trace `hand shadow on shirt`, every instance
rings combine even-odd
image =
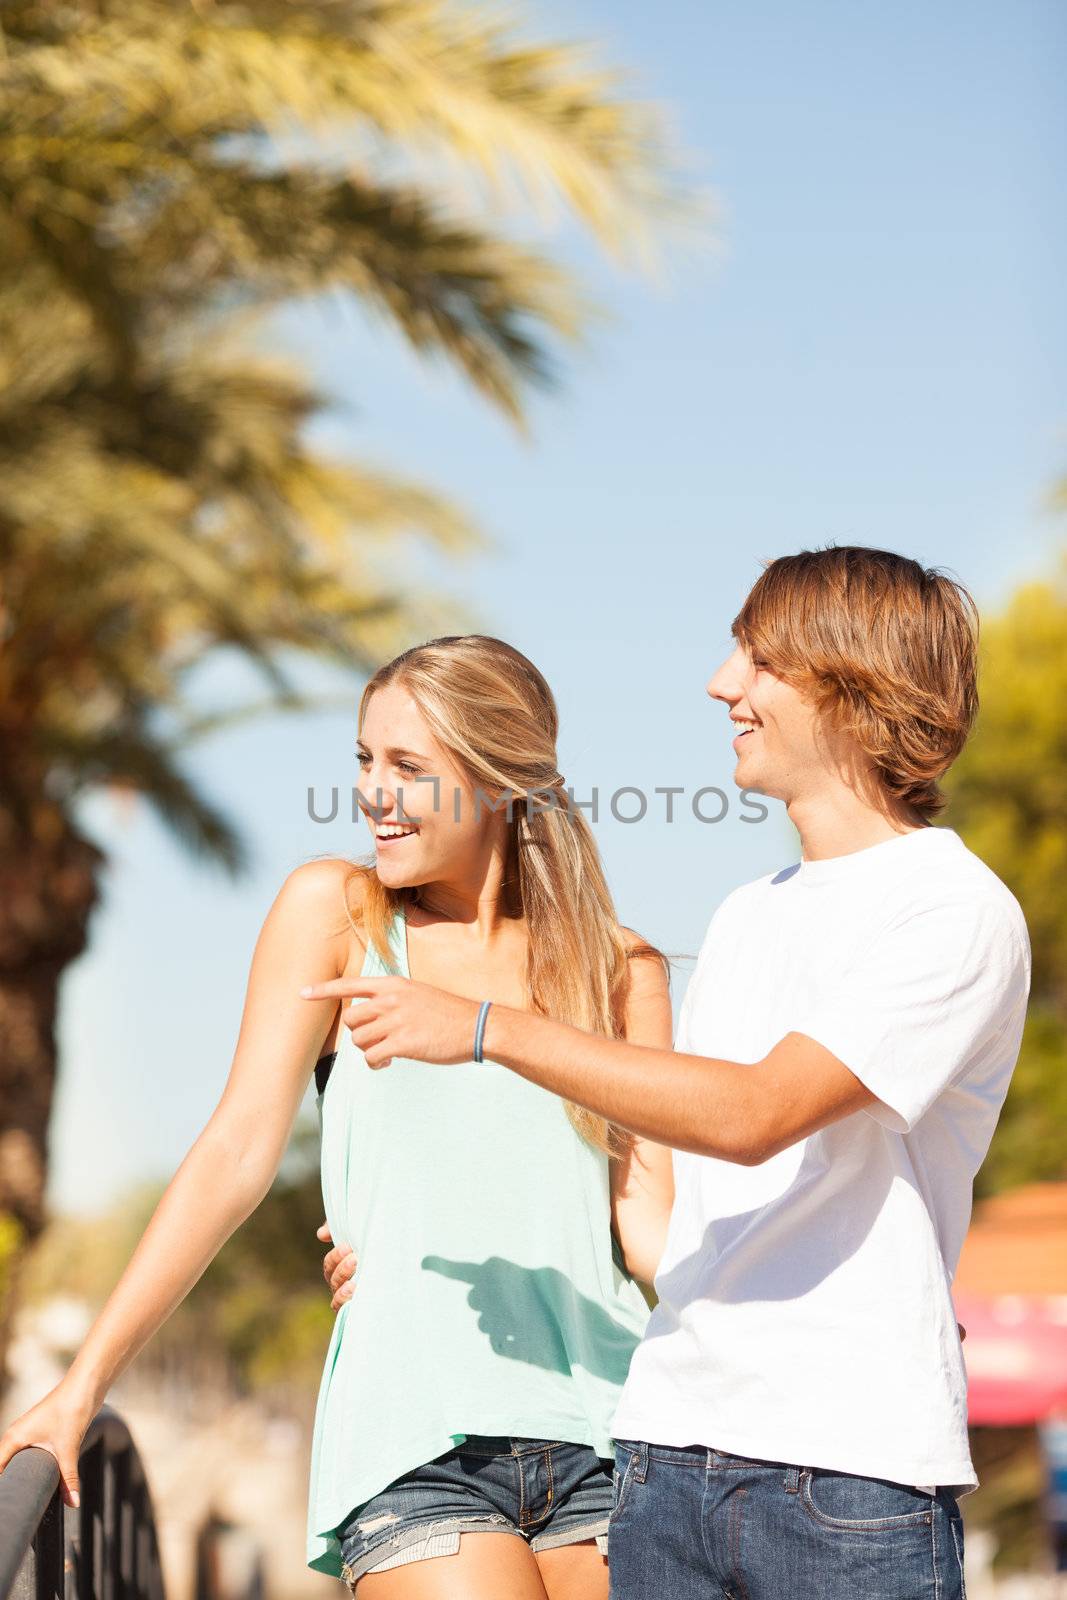
[[[871,1142],[857,1143],[848,1117],[810,1137],[795,1175],[779,1195],[747,1211],[714,1217],[707,1224],[699,1248],[656,1276],[656,1288],[660,1302],[645,1338],[669,1333],[678,1325],[668,1307],[701,1298],[727,1304],[784,1302],[802,1297],[838,1270],[857,1253],[877,1221],[892,1184],[901,1182],[918,1191],[913,1172],[895,1166],[886,1149],[879,1160]],[[869,1307],[856,1304],[858,1315],[869,1315]],[[893,1284],[883,1284],[884,1292],[893,1293]]]
[[[531,1269],[493,1255],[480,1262],[456,1260],[430,1254],[422,1258],[422,1268],[471,1285],[466,1302],[478,1315],[477,1325],[498,1355],[569,1375],[576,1364],[594,1375],[615,1382],[623,1381],[639,1337],[633,1330],[614,1320],[600,1304],[579,1292],[569,1278],[551,1266]]]

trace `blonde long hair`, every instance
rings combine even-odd
[[[449,751],[487,801],[511,794],[505,884],[509,912],[523,917],[527,927],[526,989],[531,1010],[600,1034],[621,1038],[630,983],[630,959],[656,957],[670,973],[666,955],[646,942],[630,946],[623,940],[591,827],[571,800],[555,760],[559,710],[545,678],[524,655],[498,638],[473,634],[438,638],[405,651],[373,674],[361,697],[358,719],[360,729],[371,697],[385,685],[402,685],[411,695],[439,743]],[[356,864],[345,879],[345,910],[351,925],[366,935],[388,966],[395,966],[387,931],[399,907],[418,902],[418,886],[394,890],[382,884],[372,865]],[[632,1134],[583,1107],[564,1100],[566,1114],[580,1136],[610,1156],[624,1156],[633,1142]],[[358,876],[364,891],[353,913],[348,890]]]

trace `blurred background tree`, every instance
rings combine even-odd
[[[322,1272],[322,1259],[328,1247],[315,1238],[323,1218],[319,1168],[319,1131],[316,1119],[299,1118],[281,1171],[266,1197],[211,1262],[192,1292],[175,1310],[136,1361],[138,1380],[149,1384],[167,1377],[191,1394],[204,1388],[240,1396],[253,1395],[276,1411],[300,1415],[313,1405],[335,1316]],[[109,1295],[144,1232],[169,1180],[159,1179],[128,1190],[100,1215],[56,1217],[44,1231],[23,1272],[21,1302],[32,1307],[54,1296],[71,1297],[96,1312]]]
[[[1033,960],[1031,1001],[1020,1057],[990,1151],[975,1184],[978,1198],[1028,1182],[1067,1177],[1067,959],[1067,911],[1062,888],[1067,876],[1067,621],[1067,557],[1050,578],[1021,586],[1000,613],[982,617],[980,711],[973,737],[944,785],[951,798],[944,817],[1020,899],[1030,932]]]
[[[1028,1183],[1067,1178],[1067,911],[1061,890],[1067,863],[1067,719],[1067,555],[1048,578],[1020,586],[1000,612],[982,615],[980,638],[980,712],[973,737],[945,781],[950,800],[944,818],[1019,897],[1029,928],[1033,965],[1031,997],[1020,1055],[992,1143],[974,1184],[977,1200]],[[988,1529],[995,1539],[997,1572],[1028,1569],[1041,1561],[1047,1538],[1042,1517],[1046,1470],[1034,1426],[971,1428],[971,1453],[983,1489],[965,1513],[969,1527]],[[1067,509],[1067,484],[1053,497],[1060,509]]]
[[[286,647],[359,672],[417,635],[440,630],[433,598],[401,585],[389,553],[401,532],[460,553],[476,538],[463,512],[418,484],[310,450],[303,429],[324,403],[299,369],[262,353],[261,320],[282,302],[328,290],[352,294],[427,356],[444,358],[518,425],[531,387],[552,384],[558,346],[581,335],[589,313],[573,280],[544,251],[515,243],[499,201],[506,190],[528,225],[550,197],[616,256],[633,259],[681,196],[658,113],[622,93],[618,76],[591,68],[577,48],[524,42],[483,9],[435,0],[118,0],[10,1],[0,11],[0,1243],[0,1376],[22,1261],[45,1221],[47,1132],[56,1078],[56,995],[63,969],[82,951],[105,857],[76,824],[75,799],[96,785],[140,792],[192,855],[238,874],[246,862],[240,831],[181,771],[181,750],[230,719],[307,705],[280,660]],[[235,712],[199,715],[187,695],[191,673],[221,645],[238,650],[263,678],[264,698]],[[462,215],[447,199],[457,169],[472,181]]]

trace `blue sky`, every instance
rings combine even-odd
[[[530,235],[574,265],[608,315],[555,394],[531,404],[532,437],[523,441],[443,367],[420,364],[390,333],[336,304],[294,311],[279,323],[278,342],[302,351],[322,385],[347,406],[316,426],[322,445],[408,473],[455,497],[493,537],[493,549],[442,576],[482,625],[528,652],[550,679],[562,708],[561,768],[580,795],[627,786],[720,786],[732,799],[721,824],[701,824],[685,810],[668,826],[659,800],[639,824],[602,819],[597,830],[621,918],[675,953],[695,953],[714,905],[731,887],[794,857],[790,828],[778,809],[761,825],[746,824],[733,796],[726,714],[703,695],[706,680],[727,649],[730,621],[765,557],[833,540],[890,547],[954,571],[989,609],[1050,564],[1064,537],[1043,501],[1065,461],[1063,270],[1067,169],[1060,153],[1067,18],[1053,0],[860,7],[825,0],[640,4],[617,0],[537,0],[532,15],[544,35],[600,40],[602,58],[631,68],[638,91],[667,104],[695,177],[713,190],[719,209],[715,250],[675,252],[663,283],[615,271],[572,229]],[[104,795],[83,803],[83,823],[111,857],[88,951],[64,978],[50,1192],[52,1205],[92,1212],[141,1178],[171,1174],[215,1107],[229,1070],[256,932],[287,871],[313,854],[365,849],[351,825],[317,826],[306,817],[306,786],[351,785],[357,681],[306,669],[306,684],[351,692],[352,710],[266,720],[202,745],[186,763],[197,784],[246,827],[254,866],[236,885],[183,853],[143,807],[124,814]],[[220,658],[199,681],[205,705],[253,687],[240,663]]]

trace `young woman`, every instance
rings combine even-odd
[[[76,1490],[79,1441],[110,1387],[270,1188],[315,1067],[327,1228],[358,1257],[355,1294],[340,1301],[316,1407],[308,1514],[308,1565],[345,1580],[361,1600],[599,1600],[607,1597],[606,1532],[612,1497],[611,1415],[649,1312],[638,1281],[651,1282],[664,1244],[673,1191],[670,1153],[475,1057],[448,1072],[414,1060],[374,1073],[354,1045],[337,1002],[302,1000],[300,986],[357,973],[401,972],[447,989],[545,1013],[602,1034],[669,1048],[671,1019],[664,958],[617,922],[590,829],[569,800],[556,765],[557,706],[543,677],[525,657],[499,640],[467,635],[415,647],[381,669],[366,687],[359,710],[360,799],[377,847],[375,867],[319,859],[288,875],[257,940],[236,1054],[220,1103],[169,1186],[129,1264],[62,1382],[0,1438],[0,1470],[18,1449],[37,1443],[57,1455],[67,1499]]]

